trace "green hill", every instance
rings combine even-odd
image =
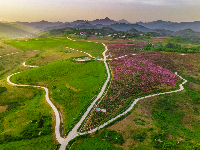
[[[193,31],[192,29],[188,28],[189,29],[181,30],[180,30],[176,32],[175,33],[176,36],[180,35],[181,36],[200,36],[200,32]]]
[[[36,33],[37,31],[38,30],[31,29],[27,27],[15,24],[8,23],[4,23],[0,22],[0,39],[18,38],[22,37],[27,38],[33,37],[37,37]]]

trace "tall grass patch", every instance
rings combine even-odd
[[[25,147],[22,149],[34,149],[34,148],[38,149],[43,149],[49,147],[55,147],[55,142],[53,142],[52,137],[52,118],[50,114],[51,108],[51,107],[47,105],[44,98],[44,93],[46,92],[42,91],[44,90],[34,91],[34,95],[22,103],[20,101],[14,103],[10,103],[7,108],[7,111],[1,113],[0,116],[0,148],[7,149],[12,149],[10,148],[19,149],[23,147]],[[43,141],[43,143],[41,142],[38,143],[38,141]],[[26,145],[27,147],[24,146]]]
[[[160,96],[158,96],[158,101],[154,104],[152,113],[153,119],[157,122],[157,126],[161,128],[160,132],[153,135],[152,136],[152,142],[154,147],[161,149],[165,149],[169,148],[174,149],[178,148],[181,149],[194,149],[198,147],[199,147],[200,137],[199,139],[200,129],[199,121],[200,123],[199,112],[200,106],[199,101],[200,93],[197,92],[193,90],[189,90],[188,87],[188,82],[194,82],[199,83],[191,77],[187,76],[188,77],[185,76],[188,81],[184,86],[185,90],[179,93],[167,94]],[[159,142],[156,140],[160,139],[160,140],[164,142]],[[178,139],[182,139],[178,143]]]

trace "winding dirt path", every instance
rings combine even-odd
[[[19,72],[17,73],[15,73],[7,77],[7,81],[10,85],[17,86],[30,86],[44,89],[46,93],[45,94],[46,101],[47,101],[52,108],[55,114],[56,118],[55,132],[56,138],[59,143],[62,143],[64,139],[64,138],[61,137],[60,130],[59,131],[60,125],[60,118],[59,113],[57,109],[50,100],[49,97],[49,93],[47,88],[45,87],[40,86],[24,85],[19,85],[15,84],[10,81],[10,77],[11,77],[16,74],[21,73]]]
[[[50,100],[49,97],[49,92],[47,88],[45,87],[40,86],[24,85],[19,85],[15,84],[10,81],[10,77],[16,74],[20,73],[21,72],[15,73],[7,77],[7,81],[10,85],[15,86],[30,86],[44,89],[46,93],[45,96],[46,100],[52,108],[54,112],[56,117],[56,121],[55,132],[57,141],[61,144],[60,149],[61,150],[65,150],[66,147],[69,141],[73,139],[79,135],[82,135],[86,133],[80,133],[76,131],[87,116],[95,104],[95,103],[103,94],[110,79],[110,72],[108,66],[106,62],[106,56],[105,54],[107,50],[108,50],[106,45],[103,43],[102,42],[103,46],[104,44],[105,50],[102,54],[103,54],[104,58],[103,60],[107,71],[108,76],[100,92],[97,97],[91,104],[80,120],[74,127],[72,130],[65,139],[61,137],[60,130],[59,131],[60,125],[60,118],[59,113],[57,109]],[[98,127],[93,129],[87,132],[90,133],[95,132],[95,131],[104,127],[118,118],[124,115],[130,111],[138,101],[145,98],[168,93],[178,92],[184,89],[183,86],[187,81],[188,80],[183,79],[181,76],[177,75],[177,71],[175,74],[185,81],[183,83],[179,85],[180,87],[180,89],[175,91],[167,92],[156,94],[151,95],[135,99],[135,100],[128,109],[124,112],[120,114],[103,124]],[[22,64],[26,67],[37,67],[39,66],[35,66],[25,65],[25,62]],[[121,58],[120,56],[119,58]]]
[[[100,93],[99,93],[97,97],[91,104],[88,108],[86,112],[84,114],[80,120],[69,133],[67,137],[64,140],[61,145],[60,150],[65,150],[66,147],[69,141],[73,139],[81,133],[77,132],[77,130],[81,124],[87,116],[89,113],[91,109],[92,109],[96,102],[103,94],[110,79],[110,74],[108,66],[106,62],[106,58],[105,54],[107,50],[108,50],[106,45],[103,42],[102,44],[104,45],[105,49],[106,50],[102,53],[104,57],[104,64],[105,64],[108,76],[107,79],[104,84],[102,88]]]
[[[180,77],[180,78],[184,80],[184,82],[178,86],[180,86],[180,89],[178,90],[173,91],[169,92],[167,92],[156,94],[150,95],[143,97],[135,99],[134,101],[128,109],[124,112],[120,114],[108,121],[98,127],[91,130],[86,133],[91,133],[92,133],[99,129],[103,128],[104,127],[118,118],[119,118],[124,115],[128,113],[130,110],[131,112],[131,110],[138,101],[142,99],[155,96],[165,94],[171,93],[178,92],[184,89],[183,84],[184,84],[188,81],[182,78],[182,77],[177,74],[177,72],[175,72],[176,75]],[[80,133],[80,135],[84,135],[85,133]]]
[[[10,85],[15,86],[30,86],[38,88],[40,88],[44,89],[46,93],[45,96],[46,100],[52,108],[54,112],[56,117],[56,120],[55,133],[57,141],[61,144],[60,150],[61,149],[65,150],[65,148],[69,141],[77,136],[78,136],[77,128],[78,130],[78,128],[87,116],[88,114],[95,104],[95,103],[103,94],[106,88],[106,86],[110,79],[110,74],[108,66],[106,62],[106,58],[105,54],[107,50],[108,50],[106,45],[103,42],[102,44],[104,45],[105,49],[106,50],[102,53],[104,57],[104,63],[106,67],[108,76],[107,79],[102,88],[101,91],[97,97],[91,104],[80,120],[75,126],[65,139],[61,137],[60,128],[60,118],[59,113],[57,109],[50,100],[49,97],[49,92],[48,88],[40,86],[24,85],[19,85],[11,82],[10,79],[13,75],[19,74],[21,72],[18,72],[8,76],[7,79],[7,81]],[[36,66],[26,65],[24,61],[23,66],[26,67],[30,67],[35,68],[39,66]],[[89,53],[86,54],[90,55]]]

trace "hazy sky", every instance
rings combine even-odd
[[[0,5],[0,21],[25,21],[29,22],[34,21],[39,21],[43,20],[55,22],[59,21],[64,22],[70,22],[76,20],[87,20],[102,19],[108,17],[113,20],[118,20],[123,19],[127,20],[132,23],[140,21],[147,22],[158,20],[160,19],[165,21],[184,22],[196,21],[200,21],[200,0],[1,0]]]

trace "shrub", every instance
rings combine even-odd
[[[7,89],[6,87],[0,87],[0,94],[8,90]]]
[[[117,133],[117,131],[112,130],[108,131],[106,128],[105,131],[101,132],[101,138],[102,138],[111,143],[120,144],[121,146],[124,142],[124,140],[121,134]]]
[[[107,40],[109,41],[113,41],[114,39],[114,37],[111,37]]]
[[[29,139],[35,137],[37,137],[39,133],[38,125],[37,120],[32,120],[29,124],[25,126],[23,131],[21,133],[22,136],[24,136],[24,138]]]
[[[39,57],[39,54],[37,54],[33,57],[35,58]]]
[[[135,134],[133,137],[135,138],[133,139],[139,142],[143,142],[144,141],[147,134],[144,132],[141,134]]]
[[[3,134],[5,135],[0,135],[0,144],[1,144],[6,141],[7,141],[13,137],[9,134]]]
[[[6,110],[8,111],[14,109],[19,106],[21,105],[17,103],[12,103],[10,104],[9,104]]]
[[[2,71],[6,69],[2,66],[4,65],[0,65],[0,71]]]
[[[127,44],[135,44],[132,42],[127,42]]]
[[[136,77],[141,77],[141,75],[139,74],[135,74]]]

